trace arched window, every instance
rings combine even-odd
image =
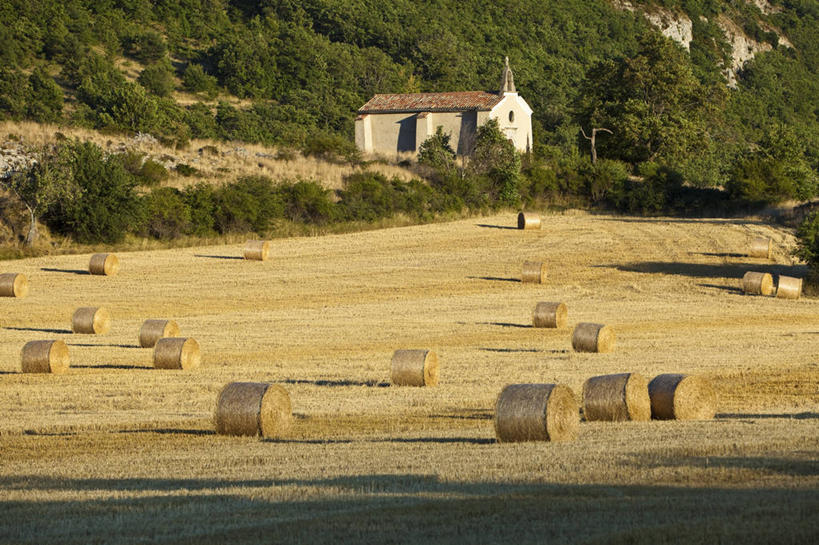
[[[514,117],[515,119],[514,112],[515,111],[510,111],[509,114],[509,122],[514,122]]]

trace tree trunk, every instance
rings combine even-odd
[[[37,238],[38,234],[36,222],[35,212],[33,208],[27,207],[29,212],[30,220],[29,228],[25,240],[26,245],[30,247],[33,246]]]
[[[591,160],[593,165],[596,164],[597,159],[596,146],[596,133],[599,131],[604,131],[610,134],[613,134],[612,131],[606,128],[592,128],[591,133],[591,137],[587,136],[585,132],[581,126],[581,132],[586,139],[590,140],[590,144]]]

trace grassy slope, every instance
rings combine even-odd
[[[819,370],[817,366],[816,301],[745,297],[737,292],[738,279],[747,269],[800,274],[786,254],[794,239],[787,231],[751,221],[638,219],[583,215],[547,216],[543,232],[516,232],[511,216],[343,235],[274,241],[271,262],[242,262],[240,245],[123,253],[121,275],[107,279],[75,273],[86,267],[88,255],[34,258],[5,264],[28,275],[33,289],[26,300],[0,299],[0,497],[2,542],[159,542],[280,540],[286,542],[571,542],[809,542],[817,537],[819,502]],[[580,439],[567,444],[495,444],[491,418],[495,396],[509,382],[562,382],[578,392],[589,375],[623,372],[696,372],[712,379],[720,395],[717,419],[708,422],[582,423]],[[291,434],[279,441],[214,436],[210,421],[218,389],[231,380],[278,381],[289,390],[297,420]],[[136,348],[139,324],[148,317],[172,317],[203,346],[203,367],[191,372],[153,372],[150,350]],[[574,354],[569,332],[528,328],[536,301],[561,300],[568,304],[570,322],[599,321],[615,327],[619,344],[612,354]],[[395,348],[429,346],[439,351],[441,384],[431,389],[387,388],[390,355]],[[26,340],[57,337],[69,343],[73,369],[65,376],[20,375],[19,349]],[[73,308],[100,304],[107,306],[115,318],[111,333],[98,337],[68,334]],[[519,284],[520,262],[529,258],[546,260],[552,276],[544,286]],[[773,237],[776,263],[736,256],[756,234]]]

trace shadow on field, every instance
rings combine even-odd
[[[739,253],[721,252],[689,252],[690,255],[698,255],[714,257],[729,258],[742,258],[751,257],[746,254]]]
[[[723,290],[721,291],[726,291],[731,293],[744,294],[743,290],[741,288],[712,284],[702,283],[704,284],[697,284],[697,286],[702,287]]]
[[[685,467],[731,469],[745,469],[758,470],[763,472],[798,477],[819,476],[819,460],[811,460],[787,458],[765,457],[736,457],[704,456],[658,459],[654,455],[644,458],[637,458],[634,464],[640,467]]]
[[[39,270],[49,272],[56,272],[72,274],[81,275],[90,275],[90,272],[86,270],[76,269],[65,269],[44,267]]]
[[[345,380],[318,380],[296,379],[286,379],[278,382],[289,384],[305,384],[319,386],[339,387],[348,386],[361,386],[376,387],[380,388],[389,387],[391,383],[374,380],[365,381]]]
[[[485,347],[481,347],[477,350],[498,353],[534,353],[541,352],[541,350],[532,348],[518,348],[520,349],[512,348],[499,348]]]
[[[513,230],[517,230],[519,229],[515,226],[494,225],[488,224],[476,224],[477,227],[485,228],[500,229]]]
[[[65,343],[69,346],[86,347],[103,347],[126,348],[142,348],[138,345],[130,344],[104,343],[74,343],[69,342]]]
[[[244,258],[240,256],[236,256],[214,255],[194,254],[194,257],[205,258],[215,259],[236,260],[244,260]]]
[[[526,328],[531,328],[534,327],[530,324],[523,324],[503,322],[476,322],[476,325],[489,325],[503,327]]]
[[[166,435],[189,435],[196,436],[215,435],[214,430],[190,429],[162,428],[156,429],[144,429],[120,430],[116,433],[125,434],[129,434],[150,433]]]
[[[624,217],[599,217],[595,220],[601,221],[614,222],[639,223],[651,223],[668,224],[672,223],[695,224],[712,224],[723,225],[727,224],[742,225],[770,225],[766,222],[761,220],[751,220],[743,218],[738,218],[734,219],[728,218],[646,218]]]
[[[613,268],[620,271],[629,272],[677,275],[702,278],[742,278],[746,272],[751,271],[767,273],[774,275],[784,275],[802,277],[807,273],[807,265],[791,266],[787,265],[767,264],[741,263],[711,264],[676,262],[632,262],[624,264],[594,265],[600,268]]]
[[[62,334],[73,334],[72,330],[60,329],[40,328],[18,327],[14,327],[8,326],[3,328],[8,330],[25,331],[29,331],[49,333]]]
[[[153,366],[145,365],[135,365],[113,364],[87,365],[75,365],[73,364],[69,367],[79,369],[120,369],[124,370],[143,369],[147,370],[150,369],[154,369]]]
[[[467,276],[466,279],[476,279],[490,281],[498,281],[513,282],[520,283],[520,279],[516,278],[497,277],[485,276],[477,277],[479,276]]]
[[[725,413],[716,414],[714,418],[719,419],[794,419],[798,420],[815,419],[819,419],[819,413],[811,412],[803,412],[799,413],[766,414]]]
[[[0,533],[8,543],[84,543],[104,536],[106,543],[160,542],[188,543],[203,542],[240,544],[265,542],[333,544],[344,543],[617,543],[812,543],[816,535],[816,488],[760,487],[737,488],[656,485],[572,484],[472,480],[408,473],[402,474],[366,474],[321,478],[79,478],[67,476],[16,475],[0,477],[0,490],[24,491],[33,498],[0,500],[4,515],[0,521]],[[224,457],[234,469],[233,474],[260,473],[254,455]],[[543,444],[494,446],[496,450],[543,450]],[[716,461],[729,467],[743,466],[747,459],[731,458]],[[760,458],[758,463],[790,466],[791,460]],[[796,462],[797,473],[813,475],[812,468]],[[212,452],[214,470],[222,460],[219,452]],[[298,474],[301,470],[290,465],[286,472]],[[547,472],[534,479],[551,478]]]

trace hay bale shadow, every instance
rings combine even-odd
[[[234,260],[244,260],[244,257],[238,256],[215,255],[195,254],[194,253],[194,257],[205,258],[215,259]]]
[[[101,364],[99,365],[71,365],[70,368],[81,369],[116,369],[129,370],[138,369],[151,370],[155,369],[151,366],[143,365],[135,365],[113,364]]]
[[[799,413],[781,413],[777,414],[755,413],[719,413],[714,416],[715,419],[793,419],[798,420],[819,419],[819,413],[811,412],[803,412]]]
[[[138,345],[128,344],[106,343],[65,343],[70,346],[85,347],[102,347],[125,348],[142,348]]]
[[[703,283],[696,285],[700,287],[716,289],[742,295],[744,293],[742,289],[738,287],[733,287],[714,284]]]
[[[499,348],[485,347],[481,347],[477,350],[483,351],[499,353],[533,353],[542,352],[539,349],[527,348],[516,349],[512,348]]]
[[[152,433],[167,435],[187,435],[198,436],[215,435],[214,430],[190,429],[166,428],[158,428],[156,429],[142,429],[120,430],[116,433],[125,434]]]
[[[489,325],[502,327],[527,328],[533,328],[532,324],[523,324],[504,322],[476,322],[476,325]]]
[[[467,276],[466,279],[476,279],[490,281],[498,281],[513,282],[520,283],[520,279],[516,278],[495,277],[489,276]]]
[[[374,380],[363,381],[347,380],[326,380],[286,379],[280,382],[287,384],[304,384],[318,386],[338,387],[351,386],[360,386],[384,388],[390,386],[389,382],[378,381]]]
[[[62,334],[71,334],[74,333],[70,330],[62,329],[40,328],[18,327],[14,327],[8,326],[3,328],[8,330],[25,331],[29,331],[49,333]]]
[[[520,230],[515,226],[492,225],[490,224],[476,224],[477,227],[486,228],[498,229],[513,230]]]
[[[70,274],[83,275],[90,275],[90,272],[86,270],[76,269],[63,269],[57,268],[43,267],[39,270],[49,272],[57,272]]]
[[[690,255],[698,255],[714,257],[727,258],[744,258],[751,257],[746,254],[741,253],[721,252],[689,252]]]
[[[624,272],[629,272],[686,276],[697,278],[742,278],[746,272],[751,271],[780,275],[803,277],[807,274],[807,265],[790,265],[747,263],[725,263],[721,264],[649,261],[602,265],[593,265],[598,268],[611,268]]]

